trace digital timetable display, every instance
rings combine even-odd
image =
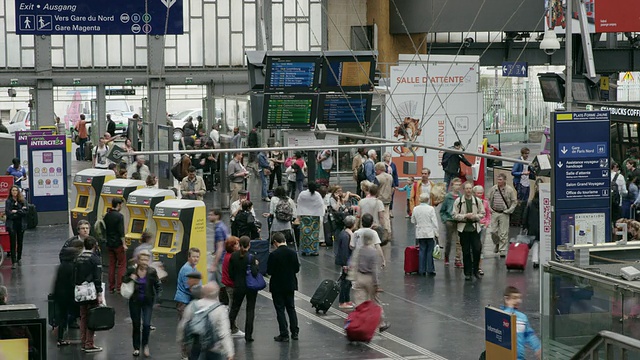
[[[270,129],[310,129],[315,122],[317,102],[317,96],[312,94],[264,94],[263,117],[263,128]]]
[[[315,91],[318,87],[319,71],[321,59],[316,57],[303,57],[290,56],[286,57],[267,57],[266,72],[265,91]]]
[[[372,95],[364,94],[330,94],[321,96],[318,123],[324,124],[329,128],[360,128],[361,124],[369,123],[370,119],[370,114],[372,99]]]
[[[323,64],[322,87],[322,91],[372,91],[375,72],[375,60],[373,56],[369,57],[363,57],[359,56],[357,61],[352,57],[328,57]]]

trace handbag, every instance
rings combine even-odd
[[[253,276],[251,269],[251,265],[253,260],[251,255],[249,255],[249,261],[247,265],[246,276],[246,285],[247,289],[255,291],[259,291],[266,288],[266,282],[262,274],[259,271],[256,276]]]
[[[443,257],[442,256],[441,250],[439,245],[436,240],[436,244],[434,248],[432,253],[433,259],[438,260],[439,260]]]
[[[134,292],[135,288],[135,281],[131,281],[127,282],[123,282],[120,289],[120,293],[124,298],[129,299],[130,299]]]
[[[97,299],[97,292],[94,283],[86,281],[78,285],[75,285],[74,292],[74,296],[75,302],[80,302],[93,301]]]

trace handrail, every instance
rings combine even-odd
[[[640,351],[640,340],[635,339],[627,336],[609,331],[604,330],[601,331],[595,336],[581,349],[570,359],[573,360],[583,360],[592,358],[592,353],[598,349],[603,343],[610,342],[624,348]],[[606,357],[604,358],[607,360],[613,360]]]
[[[565,264],[554,261],[549,261],[548,265],[544,267],[546,272],[547,271],[555,269],[559,269],[566,273],[573,275],[578,276],[597,281],[603,284],[603,286],[610,286],[613,288],[620,288],[631,291],[640,293],[640,285],[636,282],[631,282],[600,274],[587,270],[570,265]]]

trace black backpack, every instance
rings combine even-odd
[[[612,180],[610,185],[611,187],[610,193],[611,199],[611,203],[616,206],[620,206],[621,196],[618,186],[616,181],[619,175],[619,173],[617,173]]]
[[[360,182],[366,180],[367,180],[365,165],[366,161],[364,161],[359,167],[357,171],[357,176],[358,182]]]

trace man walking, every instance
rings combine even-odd
[[[482,247],[480,239],[480,235],[481,227],[479,223],[484,217],[485,213],[483,203],[477,198],[473,192],[473,182],[466,182],[464,185],[464,196],[458,197],[454,203],[453,208],[453,217],[457,222],[457,228],[463,252],[463,262],[465,278],[466,282],[472,280],[472,275],[480,280],[479,264]]]
[[[376,179],[378,186],[378,199],[382,201],[384,208],[383,222],[382,224],[384,237],[381,241],[390,241],[391,239],[390,205],[392,200],[392,196],[394,191],[393,184],[393,177],[386,170],[386,164],[383,162],[379,162],[375,165]]]
[[[275,342],[289,342],[289,333],[287,329],[287,321],[285,315],[285,308],[288,315],[290,323],[290,327],[291,339],[298,340],[299,329],[294,300],[294,293],[298,288],[297,279],[296,275],[299,271],[299,263],[296,252],[287,247],[285,238],[283,234],[279,232],[273,235],[272,240],[277,249],[269,255],[267,266],[267,273],[271,276],[269,286],[276,312],[279,329],[279,335],[274,337]]]
[[[107,131],[112,137],[115,136],[116,126],[115,122],[111,119],[111,114],[108,114],[106,115],[107,119]]]
[[[230,182],[230,194],[231,192],[230,202],[232,203],[238,200],[238,192],[244,188],[244,184],[245,178],[250,174],[247,170],[242,164],[242,152],[235,152],[233,158],[228,165],[227,175],[228,175]]]
[[[112,201],[112,206],[104,217],[106,243],[109,257],[109,289],[111,293],[119,291],[126,268],[126,251],[127,247],[125,243],[124,234],[125,236],[124,217],[120,212],[122,207],[123,200],[120,198],[114,198]]]
[[[375,182],[375,164],[377,160],[377,155],[376,151],[372,149],[368,151],[368,158],[365,160],[364,165],[364,171],[366,176],[366,180],[368,180],[373,183]]]
[[[500,257],[506,257],[510,219],[510,216],[516,208],[517,202],[517,196],[515,190],[510,186],[506,184],[506,176],[503,172],[497,175],[497,184],[490,189],[487,198],[492,213],[491,220],[491,229],[492,239],[494,243],[494,253],[500,253]]]
[[[452,179],[460,176],[460,162],[462,162],[466,165],[470,167],[471,163],[461,154],[453,153],[449,152],[445,152],[443,156],[441,164],[445,173],[445,180],[444,178],[447,190],[449,187],[449,185]],[[463,149],[460,141],[455,141],[452,149],[459,151]],[[461,180],[466,181],[466,178]]]
[[[428,203],[433,206],[433,199],[431,193],[435,186],[434,182],[430,180],[431,169],[424,167],[421,172],[421,179],[413,185],[412,183],[413,188],[410,189],[411,193],[411,197],[409,205],[410,209],[410,213],[412,212],[414,207],[421,204],[421,194],[426,193],[428,194],[430,199]]]
[[[206,193],[206,186],[202,177],[196,175],[196,169],[194,166],[190,166],[188,170],[188,175],[182,181],[180,186],[181,188],[181,194],[183,199],[194,200],[198,200],[202,201],[205,193]]]
[[[513,177],[513,181],[514,187],[517,193],[517,197],[518,201],[528,201],[530,193],[530,180],[535,180],[536,177],[533,169],[531,166],[520,163],[515,163],[512,169],[511,173]],[[523,147],[520,152],[521,152],[520,160],[527,160],[529,156],[530,152],[529,148]]]
[[[178,321],[182,320],[185,309],[191,301],[193,297],[191,291],[191,287],[195,284],[190,284],[189,277],[190,274],[198,272],[196,268],[200,258],[200,250],[197,248],[189,248],[187,262],[183,265],[178,274],[177,281],[176,292],[173,300],[176,302],[176,309],[178,313]],[[182,345],[181,348],[182,358],[187,359],[187,351],[186,346]]]

